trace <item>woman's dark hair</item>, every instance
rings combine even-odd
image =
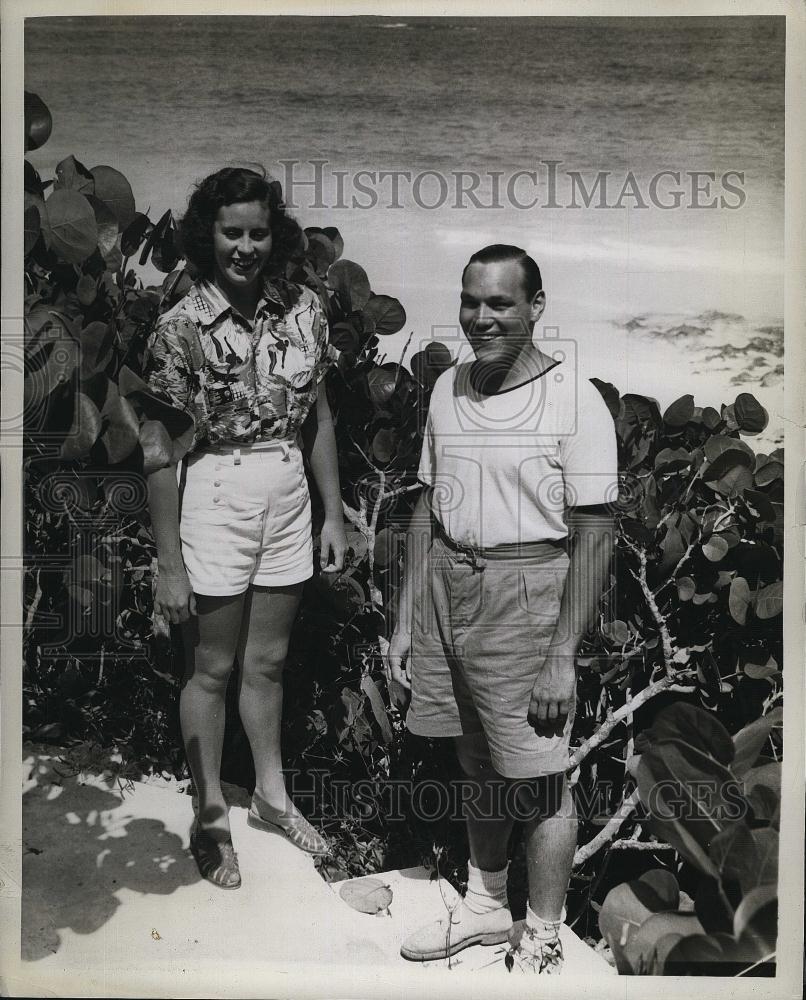
[[[522,249],[515,246],[503,244],[493,244],[482,249],[471,256],[462,273],[462,281],[469,266],[474,263],[497,263],[516,262],[520,265],[523,272],[523,286],[527,299],[531,300],[542,288],[542,279],[538,264]]]
[[[272,248],[266,270],[271,273],[282,273],[287,262],[300,245],[302,237],[300,227],[286,212],[279,182],[267,179],[266,173],[240,167],[226,167],[202,179],[191,194],[186,212],[178,225],[178,239],[181,250],[202,277],[210,277],[214,271],[213,226],[219,209],[230,204],[256,201],[266,204],[269,210]]]

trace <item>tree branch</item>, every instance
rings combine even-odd
[[[648,607],[658,627],[661,638],[664,660],[667,676],[672,677],[675,669],[673,664],[674,648],[670,634],[665,619],[659,609],[648,583],[646,574],[647,558],[645,549],[638,547],[629,541],[625,540],[628,548],[635,554],[639,561],[639,570],[637,574],[630,566],[630,572],[638,582]]]
[[[601,831],[590,841],[576,851],[573,861],[573,866],[577,867],[581,865],[614,839],[622,824],[629,818],[640,800],[637,787],[629,796],[625,798],[615,814]]]
[[[573,771],[588,754],[602,744],[616,726],[649,700],[666,691],[674,691],[687,694],[694,693],[696,687],[676,684],[673,677],[667,676],[651,683],[631,698],[629,702],[622,706],[606,718],[601,724],[596,732],[578,748],[570,758],[569,766],[566,773]]]

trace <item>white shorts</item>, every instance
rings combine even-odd
[[[189,454],[183,489],[181,462],[177,470],[180,487],[180,535],[183,559],[193,591],[205,595],[234,595],[246,592],[249,586],[284,586],[304,581],[313,575],[313,558],[310,497],[300,449],[295,443],[276,441],[236,447],[224,446]]]

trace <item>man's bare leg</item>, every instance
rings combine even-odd
[[[500,871],[506,866],[508,841],[514,824],[513,818],[506,815],[503,809],[505,794],[505,780],[493,769],[485,737],[479,733],[454,738],[458,760],[466,778],[464,815],[466,820],[470,850],[470,860],[475,867],[487,871]]]
[[[547,921],[559,920],[564,904],[577,843],[577,816],[573,796],[565,777],[550,776],[553,788],[545,780],[538,783],[538,794],[545,800],[536,804],[542,815],[526,823],[526,850],[529,890],[529,902],[532,910]]]

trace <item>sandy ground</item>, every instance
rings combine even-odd
[[[281,836],[248,828],[242,796],[232,796],[231,824],[244,882],[239,891],[223,891],[202,880],[187,849],[192,813],[190,797],[167,783],[119,782],[109,775],[73,774],[48,755],[28,753],[24,758],[21,963],[16,970],[4,970],[4,996],[178,996],[231,997],[268,996],[423,996],[426,985],[443,996],[535,995],[532,977],[506,971],[504,946],[469,948],[449,961],[421,964],[407,962],[399,956],[400,941],[411,931],[443,914],[457,899],[452,887],[420,867],[378,876],[392,891],[389,909],[373,916],[353,909],[339,896],[345,883],[325,884],[309,858]],[[582,994],[615,971],[566,926],[561,933],[566,959],[564,975],[577,979]],[[13,890],[0,897],[5,918],[15,902]]]

